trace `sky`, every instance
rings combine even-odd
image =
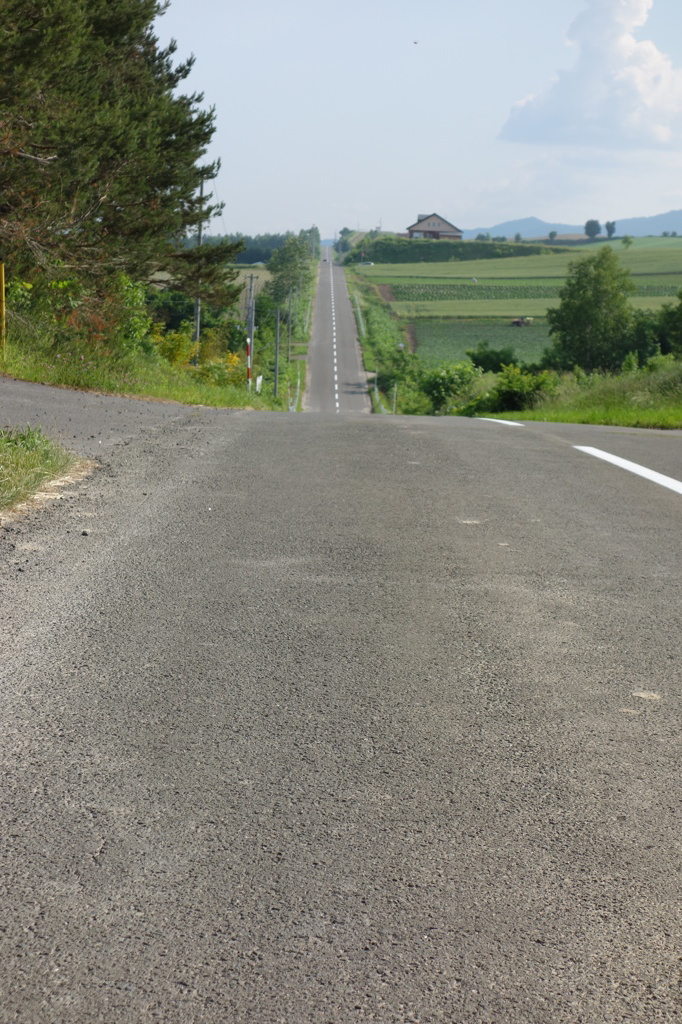
[[[173,0],[155,26],[161,44],[176,39],[178,60],[194,55],[195,67],[181,90],[204,93],[204,105],[215,107],[217,127],[208,156],[222,161],[212,192],[226,207],[208,229],[213,233],[262,234],[318,226],[323,238],[332,238],[342,227],[404,231],[420,214],[436,212],[464,230],[529,216],[572,224],[658,214],[682,207],[682,5],[679,0],[450,0],[259,0],[255,3],[220,0]]]

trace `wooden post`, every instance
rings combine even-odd
[[[0,261],[0,343],[2,354],[3,363],[6,358],[6,320],[5,297],[5,269],[4,262]]]

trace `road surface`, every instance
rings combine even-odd
[[[102,468],[45,509],[0,529],[2,841],[0,845],[0,1022],[78,1024],[161,1021],[165,1024],[348,1024],[607,1024],[680,1020],[680,631],[682,494],[582,449],[598,449],[676,481],[682,480],[682,434],[458,419],[321,414],[232,413],[112,400],[0,380],[0,408],[16,422],[41,417],[87,455],[99,453]]]
[[[364,413],[372,411],[357,337],[355,319],[342,268],[332,263],[332,249],[324,248],[319,277],[308,358],[307,387],[303,405],[307,412]]]

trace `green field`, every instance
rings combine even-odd
[[[520,316],[545,317],[548,308],[558,307],[559,300],[528,299],[523,301],[508,299],[488,299],[490,300],[436,301],[419,303],[411,302],[394,302],[390,304],[391,311],[402,320],[415,321],[422,319],[441,319],[463,317],[499,318],[507,322]],[[634,308],[644,310],[659,310],[667,303],[674,303],[674,298],[634,296],[630,301]]]
[[[419,321],[415,323],[416,351],[425,364],[433,366],[448,362],[456,362],[467,359],[466,351],[474,349],[486,341],[491,349],[513,347],[517,360],[530,363],[539,361],[544,349],[551,343],[546,320],[538,320],[528,327],[517,328],[498,320],[481,319],[461,319],[441,321]]]
[[[599,244],[569,249],[564,253],[496,260],[459,261],[441,264],[400,264],[353,268],[353,272],[362,283],[374,286],[398,317],[407,320],[485,317],[514,318],[520,316],[544,316],[548,307],[556,306],[570,263],[597,249]],[[674,300],[682,286],[682,238],[636,239],[630,248],[625,250],[620,243],[611,243],[619,255],[622,265],[631,271],[637,291],[632,300],[634,308],[655,310]]]
[[[445,301],[450,300],[456,301],[471,300],[477,301],[510,299],[520,301],[530,299],[559,300],[561,287],[559,283],[507,281],[503,284],[493,283],[455,283],[451,284],[435,283],[424,284],[410,283],[396,283],[391,286],[391,290],[397,302]],[[672,283],[664,284],[638,283],[636,295],[649,297],[660,296],[675,298],[680,286]]]

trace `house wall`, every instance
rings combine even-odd
[[[446,238],[458,240],[462,239],[462,234],[454,230],[450,224],[437,216],[429,216],[419,220],[415,226],[409,233],[411,238]]]
[[[409,237],[414,239],[421,238],[433,238],[442,239],[461,240],[463,235],[460,233],[449,230],[438,231],[434,229],[428,230],[413,230],[409,232]]]

